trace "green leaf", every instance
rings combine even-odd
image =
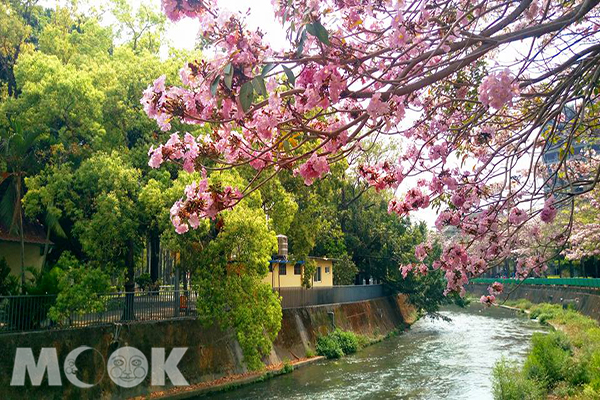
[[[274,68],[275,68],[276,65],[272,63],[268,63],[264,65],[261,72],[261,76],[264,77]]]
[[[224,80],[225,86],[226,84],[227,88],[231,89],[232,85],[232,81],[233,75],[232,73],[225,75]]]
[[[210,89],[213,96],[215,96],[217,91],[220,80],[220,76],[218,75],[213,81],[210,86]]]
[[[252,82],[254,89],[257,93],[266,97],[267,95],[267,90],[265,84],[265,82],[262,76],[256,76],[252,81]]]
[[[292,70],[284,65],[282,65],[282,67],[286,75],[291,86],[295,86],[295,79],[296,79]]]
[[[317,20],[312,23],[307,25],[306,29],[308,33],[316,37],[323,43],[328,46],[330,43],[327,30],[326,31],[325,27]]]
[[[291,150],[291,146],[288,140],[285,140],[283,143],[284,149],[287,151],[285,152],[290,152]]]
[[[229,75],[227,74],[231,74],[232,70],[232,66],[231,63],[228,63],[224,68],[223,70],[224,74]]]
[[[302,54],[304,47],[305,42],[307,37],[307,31],[308,30],[304,29],[301,34],[300,39],[298,43],[296,54],[296,57],[300,57]]]
[[[243,111],[245,112],[249,109],[252,104],[252,102],[254,95],[254,91],[253,86],[251,81],[248,81],[242,85],[239,96],[240,102],[242,106]]]

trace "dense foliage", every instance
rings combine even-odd
[[[567,162],[577,147],[597,140],[599,95],[598,1],[487,0],[483,1],[273,1],[274,15],[286,30],[287,48],[275,51],[260,30],[248,31],[244,15],[220,9],[217,0],[196,1],[162,0],[163,12],[174,22],[186,17],[197,19],[205,44],[214,50],[215,56],[201,62],[187,62],[182,66],[179,85],[168,85],[163,74],[147,87],[141,100],[147,114],[164,131],[178,130],[173,121],[208,128],[204,135],[174,134],[169,140],[151,148],[149,164],[156,169],[164,163],[174,163],[189,171],[211,168],[252,167],[255,171],[250,186],[213,188],[186,194],[174,205],[171,221],[179,234],[194,228],[196,218],[209,218],[236,205],[243,197],[257,190],[281,171],[291,170],[309,186],[328,175],[337,162],[362,153],[370,142],[389,135],[405,143],[399,156],[362,164],[358,171],[363,179],[377,190],[397,189],[404,183],[407,189],[388,199],[388,210],[402,217],[430,206],[438,207],[437,229],[456,232],[431,267],[421,262],[403,264],[404,270],[425,275],[432,268],[444,271],[448,292],[463,293],[467,281],[504,262],[523,235],[539,239],[539,223],[552,224],[560,208],[573,204],[577,197],[593,189],[600,178],[598,166],[582,173]],[[515,270],[519,278],[544,272],[549,257],[540,245],[518,259]],[[572,226],[571,222],[554,230],[545,242],[565,245]],[[557,162],[546,162],[542,154],[552,150],[558,153]],[[572,119],[563,117],[567,106],[574,110]],[[430,246],[423,244],[418,253],[425,257]],[[494,302],[493,293],[483,301]]]
[[[544,304],[536,305],[526,302],[513,303],[524,310],[529,309],[531,318],[536,318],[542,323],[550,323],[558,329],[549,333],[535,333],[532,338],[532,347],[522,368],[505,360],[501,360],[493,370],[494,398],[499,400],[522,399],[542,399],[549,395],[561,398],[594,399],[600,395],[600,329],[598,322],[571,309],[564,309],[559,305]]]
[[[165,133],[149,120],[139,99],[147,85],[163,72],[162,83],[172,85],[188,72],[179,66],[207,58],[199,51],[159,50],[165,38],[165,16],[147,4],[134,9],[124,0],[113,0],[102,10],[58,6],[52,10],[34,2],[0,0],[0,151],[0,212],[1,222],[23,236],[22,219],[42,223],[55,247],[50,252],[46,245],[43,270],[27,275],[24,263],[21,290],[30,294],[59,294],[49,314],[58,323],[73,315],[109,308],[97,293],[133,288],[135,281],[142,288],[157,288],[159,257],[168,257],[182,277],[184,290],[196,290],[201,300],[196,308],[204,321],[232,331],[240,342],[248,366],[258,369],[281,325],[281,307],[276,294],[263,282],[271,256],[275,253],[275,234],[288,235],[292,260],[305,261],[304,286],[311,286],[315,267],[308,255],[334,258],[335,284],[352,284],[357,280],[379,279],[393,289],[413,294],[416,306],[433,312],[443,299],[443,276],[438,273],[402,276],[398,264],[418,262],[413,248],[428,237],[426,227],[388,213],[388,204],[395,194],[388,188],[375,193],[361,176],[360,165],[367,159],[384,159],[391,154],[383,145],[371,143],[360,160],[342,157],[328,168],[329,174],[319,181],[309,169],[298,175],[287,168],[232,204],[229,200],[238,194],[232,188],[254,187],[257,162],[225,170],[204,153],[201,165],[166,165],[156,170],[158,152],[148,166],[148,148],[159,142],[193,148],[198,136],[211,134],[212,126],[191,126],[185,121],[170,120],[173,129],[189,132],[185,135]],[[202,215],[187,215],[177,232],[170,228],[184,205],[180,193],[202,197],[208,192],[219,194],[198,199],[214,205]],[[3,293],[14,293],[16,285],[4,267],[1,275]],[[301,138],[292,139],[282,147],[297,146]],[[135,318],[134,313],[124,311],[124,318]],[[425,262],[431,264],[436,256],[430,255]],[[315,165],[325,169],[322,158]],[[109,13],[110,25],[102,17]]]

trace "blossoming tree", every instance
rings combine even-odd
[[[443,269],[448,282],[447,291],[464,292],[464,284],[509,256],[515,237],[531,221],[553,222],[558,209],[575,198],[574,186],[594,186],[597,180],[570,175],[556,179],[574,143],[591,138],[597,119],[598,80],[600,73],[599,0],[554,1],[464,0],[273,0],[275,17],[285,26],[290,47],[283,51],[272,51],[261,32],[246,30],[243,15],[221,11],[214,0],[162,0],[163,10],[172,22],[187,17],[199,19],[202,38],[214,48],[214,58],[186,63],[180,71],[180,86],[167,86],[161,76],[144,93],[142,102],[148,115],[166,132],[175,118],[185,124],[205,124],[211,132],[202,136],[174,133],[166,143],[150,150],[150,166],[157,168],[166,161],[180,164],[185,171],[251,166],[257,173],[247,188],[211,187],[205,179],[187,188],[183,197],[171,208],[171,221],[179,234],[197,227],[201,218],[210,218],[229,208],[284,169],[303,177],[306,186],[325,176],[333,163],[361,150],[366,139],[402,138],[405,143],[401,157],[359,167],[362,178],[377,190],[395,190],[398,196],[389,202],[389,211],[403,216],[430,206],[439,207],[437,229],[453,226],[457,233],[433,267]],[[540,155],[549,145],[558,143],[562,146],[560,160],[547,175]],[[519,276],[525,277],[543,268],[544,257],[531,255],[519,263]],[[565,130],[559,118],[566,104],[574,104],[578,113]],[[428,269],[423,265],[405,265],[402,272],[426,274]],[[431,248],[425,243],[417,249],[416,257],[423,260]],[[496,284],[489,292],[494,296],[503,289]]]

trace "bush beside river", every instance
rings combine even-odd
[[[536,319],[543,324],[549,324],[557,329],[547,334],[535,333],[532,337],[532,347],[523,366],[518,365],[506,359],[501,359],[495,366],[493,372],[493,392],[495,400],[513,400],[560,399],[595,400],[600,399],[600,327],[598,322],[571,309],[564,309],[558,305],[546,304],[532,305],[529,301],[520,300],[507,303],[529,313],[530,319]]]

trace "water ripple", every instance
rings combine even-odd
[[[497,308],[483,309],[477,304],[464,309],[454,308],[443,311],[442,315],[451,318],[450,322],[426,318],[419,321],[406,333],[365,349],[357,354],[340,360],[305,367],[287,375],[229,392],[210,395],[201,399],[296,399],[300,400],[327,399],[471,399],[483,400],[492,398],[490,376],[494,363],[503,356],[520,361],[525,356],[529,347],[529,339],[533,332],[543,330],[538,324],[511,311]]]

